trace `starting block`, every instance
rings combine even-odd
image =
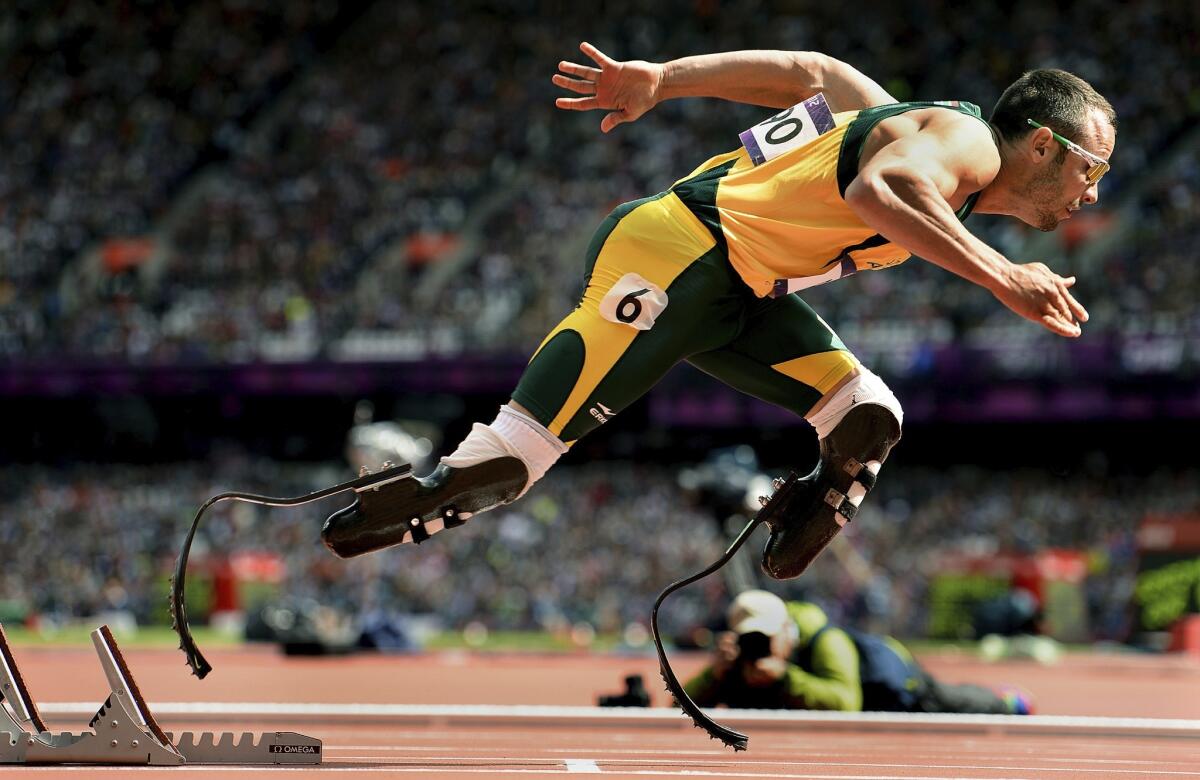
[[[62,764],[156,765],[213,764],[258,765],[320,765],[323,744],[317,739],[291,732],[243,733],[238,740],[233,733],[183,732],[178,736],[164,731],[155,720],[107,626],[102,626],[90,634],[110,687],[110,694],[89,723],[90,731],[79,733],[51,733],[40,715],[17,666],[6,637],[0,625],[0,764]]]

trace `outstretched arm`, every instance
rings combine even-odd
[[[823,93],[833,112],[848,111],[897,102],[874,81],[848,64],[818,52],[801,52],[754,50],[690,56],[664,64],[665,75],[661,99],[684,97],[712,97],[775,108],[787,108],[818,93]]]
[[[571,110],[608,110],[600,126],[604,133],[621,123],[635,120],[663,100],[685,97],[712,97],[774,108],[787,108],[822,91],[834,113],[896,102],[882,87],[856,69],[832,57],[815,52],[741,51],[691,56],[661,64],[637,60],[623,62],[614,60],[585,41],[579,47],[598,67],[563,61],[558,65],[562,72],[553,76],[552,82],[583,97],[557,99],[556,106]]]
[[[1015,264],[969,232],[957,218],[948,200],[959,190],[978,191],[995,177],[999,167],[999,155],[985,127],[973,119],[943,122],[888,144],[866,161],[844,195],[846,202],[860,218],[890,241],[927,260],[988,289],[1012,311],[1062,336],[1078,337],[1089,314],[1068,291],[1076,279],[1061,277],[1041,263]]]

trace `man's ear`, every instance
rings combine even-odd
[[[1051,147],[1056,143],[1051,132],[1045,128],[1036,128],[1032,135],[1032,154],[1037,158],[1042,158],[1053,151]]]

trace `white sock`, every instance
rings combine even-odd
[[[858,374],[839,389],[818,412],[806,417],[816,430],[819,439],[825,439],[854,406],[866,403],[872,403],[883,406],[891,411],[902,426],[903,420],[903,410],[898,400],[882,379],[861,365]]]
[[[501,407],[495,420],[489,425],[476,423],[469,434],[452,454],[441,459],[442,463],[457,468],[475,465],[499,457],[516,457],[525,464],[529,476],[525,486],[516,498],[523,496],[568,449],[566,445],[537,421],[506,404]]]

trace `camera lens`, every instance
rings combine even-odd
[[[749,632],[738,637],[739,653],[739,661],[756,661],[770,655],[770,637],[760,632]]]

